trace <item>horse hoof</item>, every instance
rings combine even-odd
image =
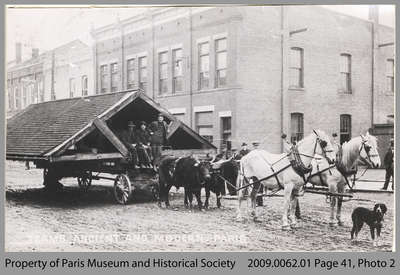
[[[282,229],[283,231],[287,231],[291,229],[290,225],[282,225]]]
[[[337,224],[334,222],[329,222],[329,226],[332,227],[336,227]]]

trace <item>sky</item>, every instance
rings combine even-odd
[[[71,8],[25,8],[27,7],[8,8],[6,12],[6,57],[8,62],[15,58],[15,42],[21,42],[23,46],[23,60],[28,59],[31,54],[31,48],[38,47],[41,53],[64,44],[76,39],[80,39],[89,45],[93,42],[90,36],[90,30],[92,27],[96,28],[116,22],[117,18],[123,19],[137,15],[146,12],[147,8],[130,6],[122,8],[102,8],[98,7],[86,8],[79,7]],[[368,18],[368,5],[349,5],[345,6],[337,5],[326,6],[324,7],[346,14],[366,19]],[[389,26],[394,27],[395,23],[395,9],[393,5],[380,5],[380,23]]]

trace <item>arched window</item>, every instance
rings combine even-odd
[[[291,116],[291,139],[290,139],[292,143],[296,143],[304,137],[304,117],[302,113],[292,113]]]
[[[344,114],[340,115],[340,144],[342,144],[345,142],[350,140],[351,138],[351,127],[352,129],[351,122],[351,115],[347,114]]]

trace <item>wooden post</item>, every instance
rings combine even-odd
[[[128,150],[125,146],[119,139],[109,128],[106,124],[105,122],[98,118],[96,118],[93,122],[96,127],[115,147],[124,157],[127,157],[129,155],[129,151]]]

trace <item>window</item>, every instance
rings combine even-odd
[[[133,58],[128,60],[127,61],[127,89],[132,89],[134,88],[135,76],[135,59]]]
[[[15,89],[15,103],[16,109],[20,109],[21,107],[21,100],[20,102],[21,96],[19,87],[16,86]],[[17,85],[16,83],[15,85]]]
[[[340,70],[341,84],[341,88],[343,91],[347,93],[351,93],[351,55],[347,54],[341,54],[340,59]]]
[[[216,40],[215,44],[216,54],[216,87],[221,87],[226,85],[227,62],[227,41],[225,37],[224,39],[220,39]]]
[[[26,85],[23,85],[23,107],[26,107],[27,105],[27,89]]]
[[[168,52],[163,52],[159,53],[159,94],[164,94],[168,92]]]
[[[221,129],[222,133],[221,138],[221,148],[226,148],[227,150],[231,150],[232,148],[231,133],[232,135],[231,126],[231,117],[222,117],[221,120]]]
[[[85,75],[83,76],[82,77],[81,82],[82,92],[82,96],[87,96],[88,94],[88,79],[86,75]]]
[[[69,94],[70,98],[74,97],[75,95],[76,87],[75,80],[74,78],[70,78],[69,83]]]
[[[173,83],[172,92],[174,93],[183,91],[183,76],[182,78],[183,72],[183,68],[182,53],[182,49],[176,49],[172,51],[173,65]]]
[[[340,144],[342,144],[345,142],[350,140],[351,138],[351,115],[346,114],[342,114],[341,116],[340,114]]]
[[[290,139],[292,143],[296,143],[304,138],[304,121],[303,114],[301,113],[292,113],[291,116],[291,139]]]
[[[387,81],[386,87],[387,91],[392,92],[394,92],[394,59],[387,59],[386,77],[386,81]]]
[[[143,90],[144,91],[146,91],[147,83],[147,57],[144,56],[139,58],[139,88]]]
[[[13,90],[10,86],[10,81],[8,81],[7,89],[8,93],[8,108],[9,110],[13,110],[14,108],[14,101]]]
[[[32,104],[37,103],[37,90],[35,89],[35,85],[33,81],[29,83],[28,88],[30,96],[30,103]]]
[[[197,112],[195,117],[195,121],[196,129],[199,135],[206,139],[210,142],[213,142],[213,112]]]
[[[304,86],[304,54],[303,49],[295,47],[296,48],[291,48],[290,59],[290,66],[289,70],[290,82],[290,87],[297,88],[303,88]]]
[[[108,80],[108,69],[107,65],[103,65],[100,67],[101,79],[101,93],[105,93],[107,92]]]
[[[110,65],[111,69],[111,92],[115,92],[118,91],[118,85],[119,77],[118,72],[119,68],[118,67],[118,63],[113,63]]]
[[[204,89],[209,87],[209,43],[208,42],[199,44],[199,90]]]

